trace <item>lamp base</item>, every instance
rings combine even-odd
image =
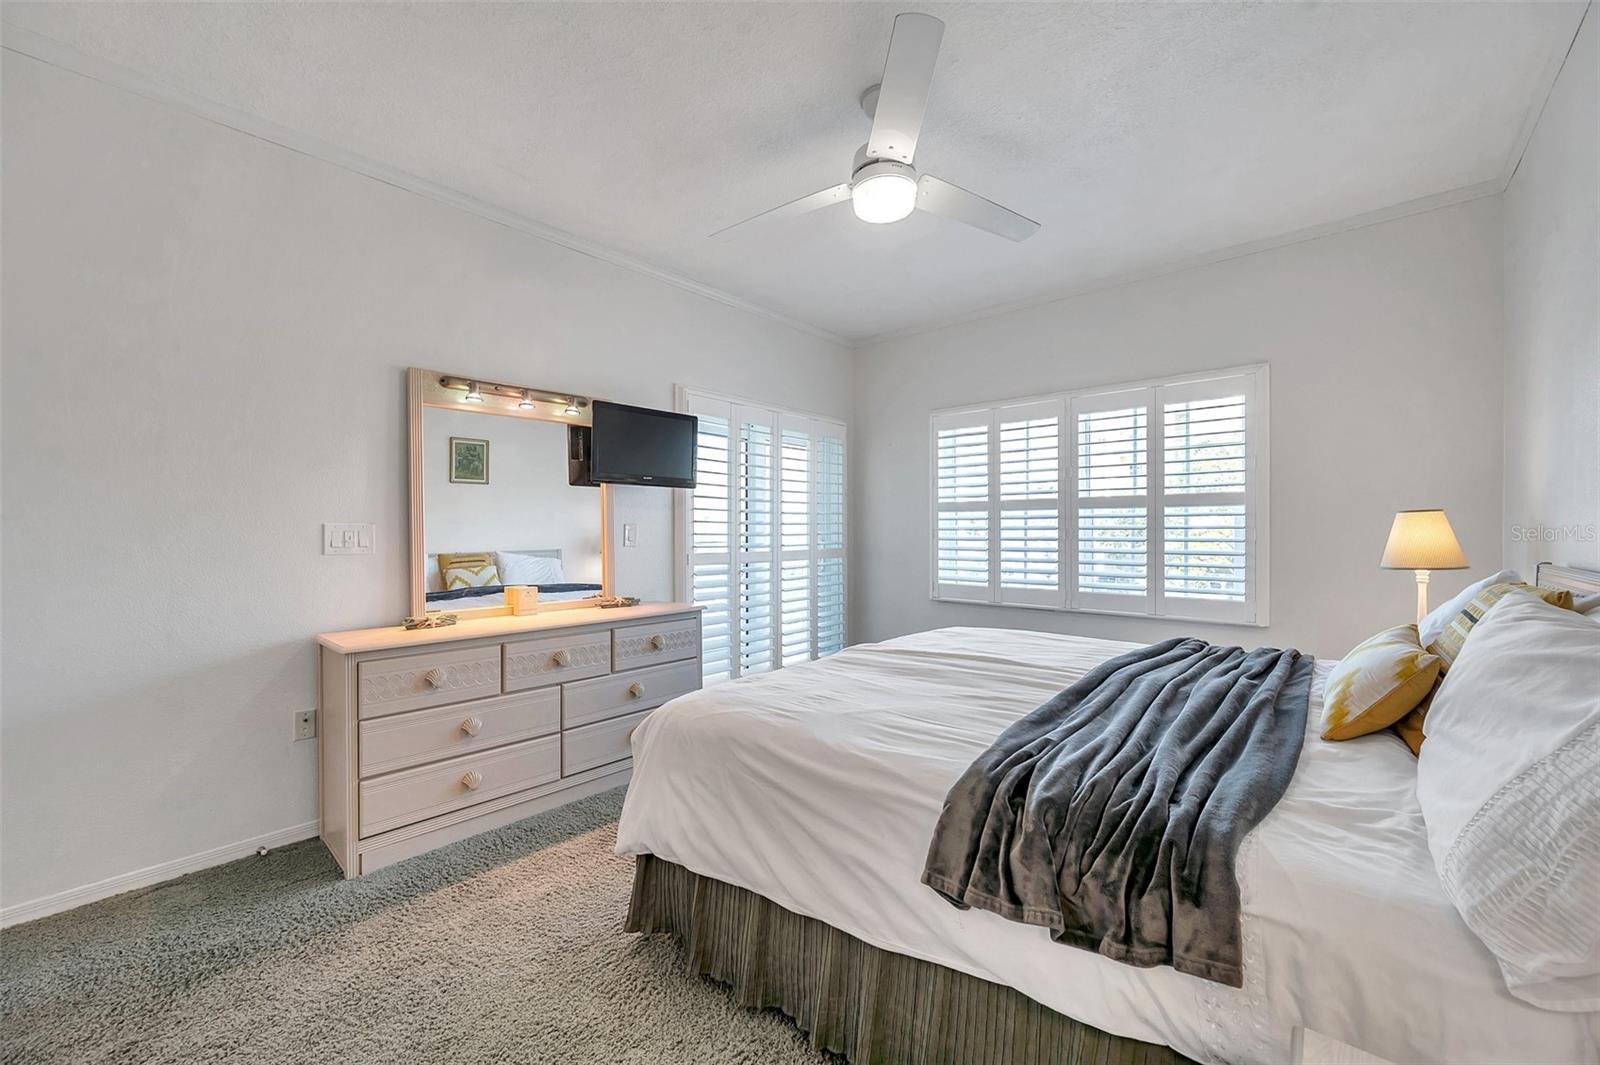
[[[1417,622],[1421,623],[1428,611],[1428,586],[1430,579],[1430,571],[1425,569],[1419,569],[1414,571],[1417,584]]]

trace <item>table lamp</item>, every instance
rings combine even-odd
[[[1432,570],[1467,569],[1468,563],[1444,511],[1440,509],[1402,510],[1396,514],[1389,534],[1380,565],[1387,569],[1413,569],[1417,585],[1417,620],[1421,622],[1428,610],[1427,588]]]

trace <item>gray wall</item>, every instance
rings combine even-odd
[[[1502,359],[1500,202],[1490,198],[952,327],[878,342],[858,355],[853,449],[854,499],[854,639],[867,641],[947,625],[1008,626],[1143,641],[1190,630],[1213,640],[1298,646],[1321,655],[1338,655],[1374,631],[1415,617],[1412,576],[1377,568],[1393,512],[1426,505],[1446,507],[1474,571],[1436,574],[1432,588],[1435,603],[1500,564]],[[938,407],[1256,363],[1271,364],[1271,627],[1262,629],[932,602],[929,598],[929,412]]]
[[[1506,312],[1505,413],[1505,552],[1507,563],[1529,573],[1539,559],[1600,569],[1600,310],[1600,222],[1600,36],[1599,17],[1591,8],[1505,197],[1505,290]]]
[[[394,623],[407,612],[404,367],[416,365],[666,407],[678,381],[843,416],[849,413],[850,353],[820,340],[119,90],[8,52],[4,66],[3,291],[4,688],[0,900],[10,906],[315,819],[315,743],[292,743],[291,714],[317,703],[312,636],[319,631]],[[619,520],[640,520],[644,540],[618,556],[618,587],[658,598],[671,592],[668,493],[641,488],[618,499]],[[376,521],[375,556],[321,556],[321,521]]]

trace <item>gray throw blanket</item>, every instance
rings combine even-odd
[[[1242,986],[1240,907],[1234,861],[1240,842],[1282,796],[1297,764],[1306,725],[1313,659],[1294,650],[1217,647],[1195,638],[1179,637],[1110,659],[1007,729],[964,773],[947,796],[928,854],[922,881],[957,906],[983,908],[1013,920],[1050,928],[1054,939],[1136,966],[1162,965],[1232,986]]]

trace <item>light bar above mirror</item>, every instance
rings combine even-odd
[[[590,415],[591,398],[573,393],[556,392],[538,388],[449,375],[430,375],[428,394],[423,401],[431,406],[475,405],[482,409],[578,424],[588,424]]]

